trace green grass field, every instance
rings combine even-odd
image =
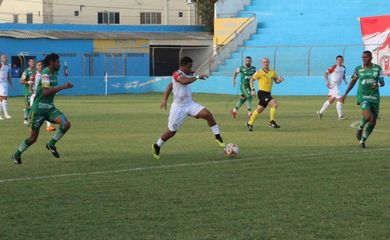
[[[194,95],[194,99],[212,111],[220,125],[225,142],[236,142],[241,150],[237,159],[228,159],[213,141],[213,135],[203,120],[188,119],[175,137],[163,147],[160,161],[152,160],[151,145],[166,128],[168,113],[159,110],[160,94],[111,96],[57,97],[57,105],[67,116],[72,123],[72,129],[57,145],[62,157],[55,160],[45,148],[45,143],[53,135],[42,130],[38,142],[23,155],[23,166],[15,166],[9,157],[29,132],[22,124],[23,98],[10,98],[11,121],[0,121],[0,239],[229,239],[390,239],[390,98],[382,98],[381,115],[377,128],[367,143],[368,149],[359,149],[354,130],[349,126],[361,118],[353,96],[349,98],[345,108],[346,121],[337,121],[334,104],[322,121],[318,120],[314,112],[323,104],[325,97],[277,97],[280,105],[278,119],[281,129],[268,128],[268,111],[259,118],[251,134],[243,125],[246,118],[244,108],[234,121],[227,112],[234,103],[230,95]]]

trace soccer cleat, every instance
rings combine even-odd
[[[359,128],[356,133],[356,138],[360,141],[362,138],[363,129]]]
[[[60,156],[55,146],[52,146],[48,144],[46,144],[46,147],[49,151],[50,149],[50,151],[55,158],[60,158]]]
[[[23,123],[25,125],[29,125],[29,121],[28,120],[24,120]]]
[[[1,116],[0,115],[0,120],[4,120],[5,119]]]
[[[366,148],[365,142],[361,141],[359,145],[360,148]]]
[[[153,156],[155,160],[159,160],[160,158],[160,148],[157,144],[153,144],[152,147],[153,152]]]
[[[6,120],[7,119],[11,119],[12,117],[11,116],[7,114],[7,115],[4,116]]]
[[[321,111],[317,111],[317,115],[320,120],[321,120],[323,116],[324,115],[319,112]]]
[[[249,131],[253,131],[253,125],[252,125],[247,122],[245,122],[245,125]]]
[[[49,126],[45,129],[49,132],[53,132],[57,129],[51,125]]]
[[[269,126],[272,128],[280,128],[280,124],[279,126],[275,121],[272,120],[272,122],[271,120]]]
[[[22,164],[22,161],[20,156],[16,156],[16,154],[13,154],[12,157],[12,161],[13,159],[14,163],[20,165],[18,164]]]
[[[230,112],[231,115],[235,120],[236,116],[237,112],[236,112],[232,110]]]
[[[226,146],[224,142],[223,143],[222,139],[215,139],[215,140],[217,143],[219,147],[224,148]]]
[[[346,120],[347,118],[343,116],[342,116],[337,119],[339,120]]]

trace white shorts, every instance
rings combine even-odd
[[[190,116],[195,117],[201,110],[205,109],[205,107],[197,103],[193,102],[192,103],[184,106],[180,106],[174,103],[171,107],[170,110],[169,118],[168,123],[168,129],[173,132],[176,132],[181,126],[184,122],[187,117]]]
[[[8,83],[6,82],[0,82],[0,96],[4,96],[7,97],[8,95]]]
[[[339,86],[335,85],[334,86],[333,84],[331,89],[329,89],[329,96],[331,97],[335,97],[333,98],[339,99],[341,98],[340,93],[340,91]]]

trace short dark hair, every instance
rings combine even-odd
[[[367,54],[372,57],[372,52],[368,50],[367,50],[363,52],[363,54]]]
[[[246,56],[246,59],[253,59],[249,56]]]
[[[185,66],[190,63],[193,63],[193,60],[189,57],[186,56],[184,57],[180,60],[180,66]]]
[[[336,58],[336,59],[340,58],[343,59],[343,56],[342,55],[338,55]]]
[[[49,65],[52,61],[56,61],[60,58],[58,54],[54,53],[51,53],[49,54],[45,57],[44,62],[43,60],[45,66],[49,66]]]

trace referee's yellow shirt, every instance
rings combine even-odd
[[[269,92],[272,92],[273,80],[277,78],[277,72],[271,69],[267,70],[269,71],[267,72],[263,69],[259,70],[251,77],[255,80],[258,80],[258,84],[259,90]],[[252,89],[254,89],[254,86],[251,86]]]

